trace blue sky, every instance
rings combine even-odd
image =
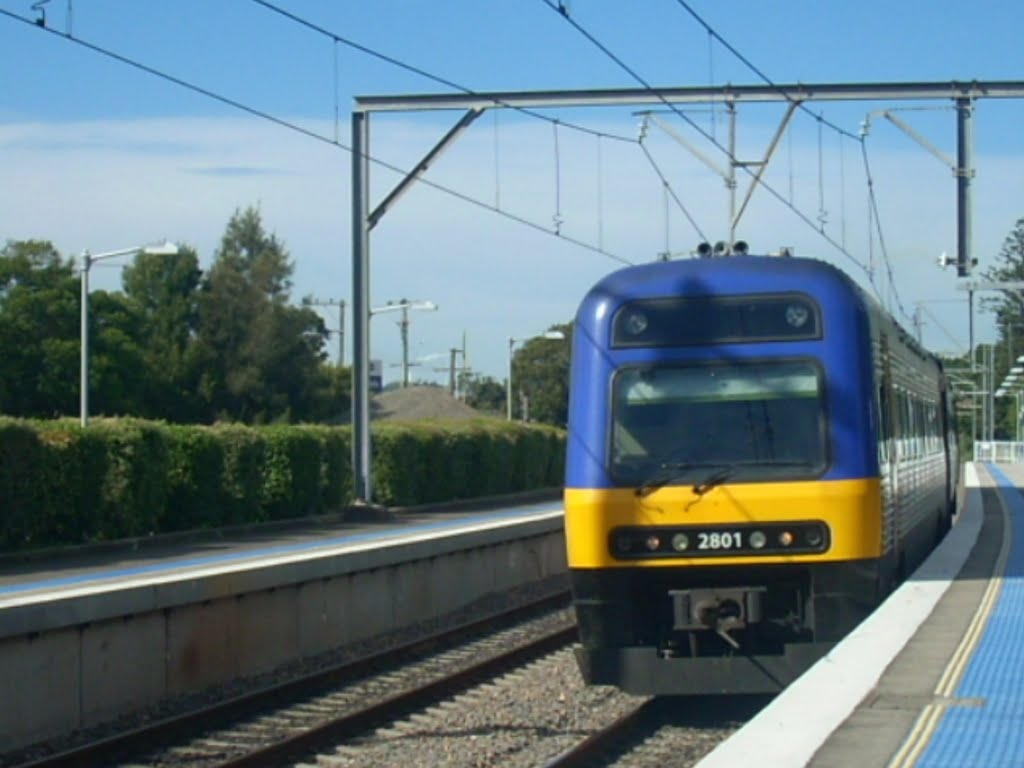
[[[166,237],[195,246],[208,265],[231,213],[258,204],[266,226],[284,241],[295,262],[293,295],[350,300],[350,155],[334,143],[349,144],[352,96],[433,93],[448,87],[343,45],[252,0],[52,0],[44,5],[49,31],[0,14],[0,159],[0,239],[46,238],[67,255],[110,250]],[[428,358],[412,375],[444,381],[441,356],[466,335],[472,368],[500,379],[505,374],[509,336],[523,338],[570,319],[589,285],[624,262],[651,261],[659,252],[688,253],[701,237],[664,191],[659,171],[709,240],[726,236],[728,201],[723,182],[659,128],[651,126],[645,140],[658,171],[639,149],[636,108],[549,110],[563,125],[505,112],[482,116],[427,174],[430,180],[551,231],[559,219],[559,238],[429,188],[414,188],[372,233],[371,304],[406,298],[435,301],[439,311],[412,315],[411,358]],[[651,86],[761,84],[759,77],[719,43],[686,11],[688,6],[772,81],[815,83],[1024,79],[1017,51],[1024,7],[1017,2],[890,1],[834,2],[729,0],[570,0],[569,16]],[[893,279],[890,285],[877,237],[868,242],[867,178],[859,144],[823,127],[814,114],[856,135],[867,114],[883,108],[914,108],[899,115],[952,157],[956,126],[947,102],[810,104],[813,115],[799,114],[768,171],[767,182],[851,254],[846,256],[763,191],[756,192],[738,233],[758,251],[785,245],[842,266],[863,283],[873,266],[877,291],[897,311],[921,310],[925,342],[936,350],[963,352],[967,342],[967,308],[953,273],[935,266],[940,252],[955,252],[955,187],[950,169],[877,116],[865,142]],[[340,37],[475,91],[638,87],[639,83],[542,0],[378,0],[372,3],[279,1],[270,4]],[[976,109],[975,254],[986,268],[1024,210],[1024,151],[1018,135],[1024,108],[1018,102],[981,101]],[[371,154],[403,169],[413,165],[457,118],[455,113],[375,115]],[[783,112],[782,105],[740,107],[738,157],[760,158]],[[371,325],[371,346],[390,380],[399,377],[400,343],[394,315],[381,315]],[[97,53],[66,37],[74,37],[301,128],[292,130]],[[726,141],[725,117],[702,110],[688,113],[704,132]],[[664,117],[720,165],[723,153],[673,114]],[[0,0],[0,11],[31,21],[40,15],[30,0]],[[379,201],[399,176],[375,167],[370,190]],[[94,287],[119,288],[119,263],[94,271]],[[979,316],[978,340],[991,336],[991,322]],[[603,247],[613,258],[568,242],[568,238]],[[607,138],[572,130],[568,123],[584,125]]]

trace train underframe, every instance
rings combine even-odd
[[[582,676],[588,684],[617,686],[626,692],[649,695],[772,693],[783,690],[872,612],[892,585],[891,568],[883,559],[831,563],[702,567],[637,567],[571,571],[571,578],[581,644],[575,651]]]

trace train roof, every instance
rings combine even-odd
[[[625,297],[694,296],[724,293],[737,293],[771,291],[813,290],[817,286],[842,284],[868,301],[872,300],[846,273],[828,262],[809,258],[744,255],[654,262],[627,267],[605,276],[594,288],[594,292]]]
[[[580,307],[581,311],[595,302],[603,304],[610,300],[616,305],[635,298],[649,298],[771,292],[805,292],[810,294],[842,292],[879,321],[889,324],[902,341],[922,355],[934,358],[878,301],[839,267],[819,259],[803,257],[756,255],[733,255],[654,262],[629,266],[608,274],[592,288]]]

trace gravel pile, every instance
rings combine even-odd
[[[463,420],[483,418],[487,416],[454,397],[446,390],[438,387],[420,386],[413,386],[383,392],[371,398],[371,418],[376,420],[413,421],[428,419],[447,420]]]

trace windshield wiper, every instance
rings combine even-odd
[[[702,482],[694,484],[692,490],[697,496],[702,496],[709,491],[734,475],[736,471],[735,466],[729,466],[718,470],[710,475]]]
[[[636,489],[635,494],[640,497],[646,496],[658,489],[678,478],[694,465],[686,462],[663,462],[659,467],[662,471],[658,474],[640,484]]]

